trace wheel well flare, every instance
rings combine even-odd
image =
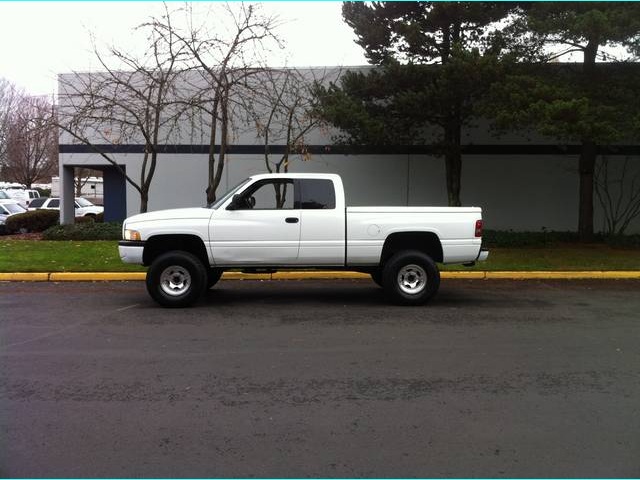
[[[385,241],[382,251],[381,258],[381,265],[398,252],[406,250],[417,250],[431,257],[434,262],[443,262],[443,252],[441,243],[439,238],[435,233],[429,232],[401,232],[389,235]]]
[[[179,234],[173,234],[171,235],[161,235],[153,236],[147,240],[145,246],[143,254],[143,261],[144,265],[150,265],[158,256],[170,251],[176,250],[190,252],[201,260],[205,266],[209,265],[208,257],[205,246],[201,238],[195,235]]]

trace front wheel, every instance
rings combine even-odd
[[[217,284],[217,283],[220,279],[223,273],[223,270],[218,268],[209,268],[207,271],[207,289],[210,289]]]
[[[395,254],[385,264],[382,275],[384,288],[386,293],[394,303],[402,305],[422,305],[437,293],[440,283],[440,273],[434,261],[427,255],[418,251],[403,251]]]
[[[189,306],[196,302],[207,286],[207,272],[201,261],[194,255],[188,252],[180,251],[172,251],[161,255],[153,261],[147,273],[146,282],[147,289],[151,297],[159,304],[166,307],[182,307]]]

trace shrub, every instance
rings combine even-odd
[[[51,195],[51,189],[43,188],[36,187],[35,190],[38,191],[41,197],[50,197]]]
[[[579,243],[579,236],[578,232],[564,231],[559,232],[555,231],[520,232],[512,231],[485,230],[483,233],[483,242],[484,246],[489,248],[496,247],[543,247],[558,243]],[[596,233],[593,239],[593,243],[607,244],[614,247],[629,248],[633,248],[640,247],[640,234],[608,236],[603,233]]]
[[[103,223],[104,221],[104,213],[102,212],[95,215],[95,222]]]
[[[632,235],[620,235],[610,236],[606,238],[606,243],[612,246],[625,248],[632,247],[640,247],[640,234],[634,234]]]
[[[95,221],[93,217],[89,216],[83,216],[81,217],[75,217],[74,221],[76,224],[87,223],[92,223]]]
[[[545,230],[536,232],[526,232],[486,230],[483,233],[483,243],[489,247],[520,247],[545,246],[553,243],[564,242],[577,242],[579,238],[578,232],[563,232],[549,231]],[[602,238],[598,238],[597,241],[602,241]]]
[[[91,222],[62,225],[55,225],[45,231],[43,235],[43,240],[120,240],[122,236],[122,224],[118,222],[99,223],[90,221]]]
[[[30,232],[41,232],[59,223],[59,212],[56,210],[36,210],[10,216],[5,220],[5,225],[7,233]]]

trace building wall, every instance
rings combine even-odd
[[[463,158],[462,201],[464,205],[483,207],[486,228],[517,231],[532,230],[577,230],[578,186],[577,156],[561,155],[502,155],[496,156],[468,155]],[[345,184],[348,205],[447,205],[444,164],[442,159],[424,155],[313,155],[307,162],[295,157],[290,164],[291,172],[323,172],[340,174]],[[200,154],[165,154],[160,156],[150,193],[149,210],[202,205],[206,203],[207,156]],[[222,181],[218,191],[219,195],[249,175],[265,172],[264,159],[258,155],[229,155]],[[62,154],[61,161],[66,165],[105,164],[91,154]],[[134,177],[140,169],[142,155],[130,154],[113,155]],[[131,185],[127,184],[127,214],[132,215],[139,212],[139,194]],[[603,229],[603,214],[596,200],[595,230]],[[629,233],[640,233],[640,218],[629,227]],[[640,175],[640,158],[633,158],[632,169]],[[610,161],[620,170],[623,157],[611,157]]]
[[[487,227],[492,229],[535,230],[577,230],[578,200],[578,146],[562,146],[554,139],[523,131],[508,132],[498,137],[492,136],[488,123],[479,121],[463,130],[463,145],[476,146],[476,154],[463,156],[462,190],[461,194],[463,205],[483,206]],[[447,205],[444,160],[427,155],[405,154],[363,154],[353,155],[314,153],[307,162],[294,155],[290,165],[290,171],[339,173],[344,179],[348,205]],[[207,174],[207,158],[206,154],[190,153],[186,154],[160,154],[157,168],[150,192],[149,210],[204,205]],[[249,175],[266,172],[262,154],[230,154],[227,160],[219,195]],[[60,169],[70,166],[91,166],[110,165],[95,153],[65,153],[73,150],[74,140],[63,131],[60,138]],[[255,126],[238,117],[232,122],[231,145],[245,151],[260,152],[261,139],[257,136]],[[185,123],[184,128],[179,128],[165,138],[165,143],[190,150],[202,151],[208,129],[195,130]],[[142,147],[136,138],[121,139],[118,133],[106,128],[89,131],[89,138],[99,144],[112,142],[117,146]],[[333,146],[336,131],[329,128],[317,128],[305,134],[305,143],[324,153],[324,146]],[[125,165],[129,175],[139,182],[142,153],[111,154],[118,163]],[[69,100],[63,92],[69,86],[94,73],[60,75],[60,112],[67,110]],[[126,184],[126,211],[129,216],[139,211],[139,196],[135,188]],[[627,178],[640,174],[639,147],[631,144],[633,156]],[[602,210],[596,200],[595,228],[600,231],[603,227]],[[611,156],[610,161],[616,172],[620,173],[624,155]],[[310,69],[305,73],[311,78],[321,78],[326,69]],[[640,233],[640,219],[636,219],[627,232]],[[340,70],[328,67],[329,79],[337,77]],[[413,151],[400,146],[396,151]],[[477,152],[498,152],[491,155]],[[274,143],[283,144],[277,138]]]

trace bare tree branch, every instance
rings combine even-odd
[[[14,99],[14,104],[7,118],[8,123],[6,127],[6,154],[4,174],[8,179],[22,184],[30,188],[32,184],[40,181],[49,182],[51,175],[57,170],[58,154],[57,130],[55,126],[53,105],[48,99],[41,97],[33,97],[20,95]]]

